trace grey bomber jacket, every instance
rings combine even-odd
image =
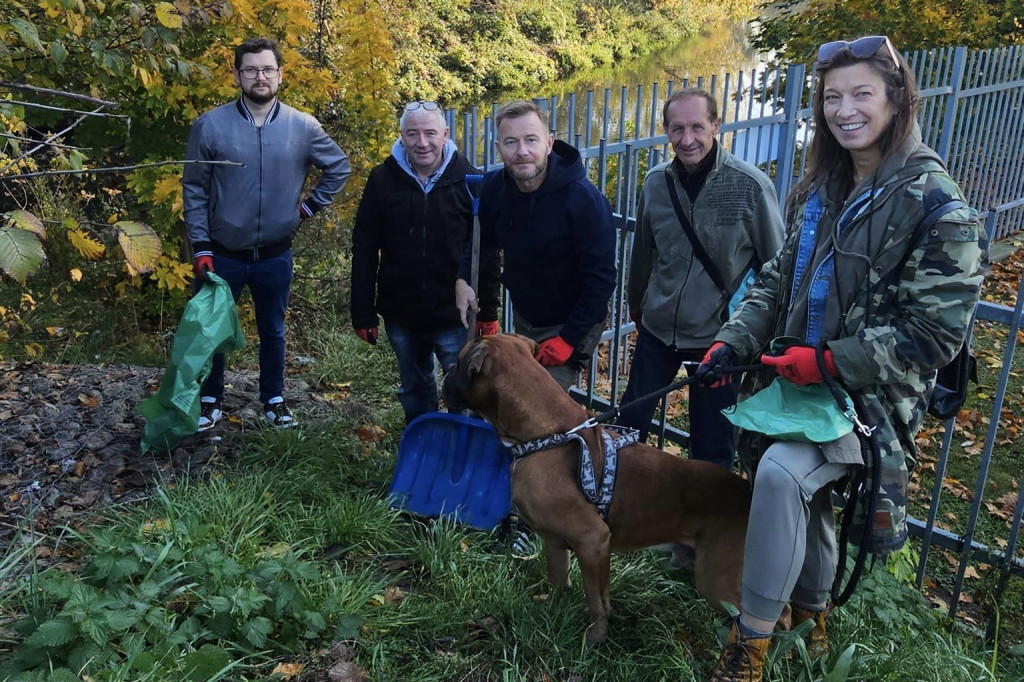
[[[196,255],[215,251],[244,260],[255,261],[286,250],[300,223],[300,210],[305,218],[331,203],[333,195],[343,188],[350,173],[349,158],[326,133],[315,118],[277,101],[262,126],[258,127],[240,99],[206,112],[194,121],[187,144],[186,159],[236,161],[243,166],[185,164],[182,178],[184,215],[189,240]],[[321,169],[319,181],[306,200],[302,201],[302,190],[310,166]]]

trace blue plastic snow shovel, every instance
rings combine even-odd
[[[401,438],[395,472],[389,493],[391,505],[421,516],[452,518],[476,528],[492,530],[510,513],[511,505],[510,469],[512,457],[494,429],[486,421],[448,413],[427,413],[413,420],[406,428]]]

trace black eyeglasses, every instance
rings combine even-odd
[[[436,102],[432,101],[412,101],[405,105],[404,110],[410,112],[422,108],[426,111],[437,111],[441,109],[440,105]]]
[[[266,67],[262,68],[250,67],[246,67],[239,70],[243,77],[250,80],[255,80],[261,73],[269,80],[278,76],[280,69],[277,67]]]
[[[862,37],[853,41],[836,41],[825,43],[818,48],[817,62],[823,62],[833,59],[842,49],[848,49],[857,59],[866,59],[875,55],[884,44],[895,67],[902,68],[895,49],[888,37],[876,35]]]

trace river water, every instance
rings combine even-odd
[[[558,137],[582,147],[597,145],[602,138],[611,142],[661,133],[661,107],[670,86],[674,89],[687,85],[700,85],[711,91],[719,102],[721,119],[725,122],[746,120],[770,112],[750,91],[751,82],[760,83],[768,71],[768,56],[760,54],[749,44],[750,22],[736,22],[706,29],[703,34],[689,38],[666,50],[641,58],[581,73],[526,91],[504,92],[494,102],[480,107],[477,133],[482,136],[489,123],[482,119],[492,116],[497,104],[515,98],[544,98],[555,107],[553,126]],[[496,161],[486,142],[480,150],[489,157],[484,164]]]

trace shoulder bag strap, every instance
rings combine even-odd
[[[664,174],[670,198],[679,221],[691,245],[694,254],[716,286],[727,298],[732,295],[726,288],[717,268],[695,234],[694,230],[681,205],[672,177],[666,170]]]

